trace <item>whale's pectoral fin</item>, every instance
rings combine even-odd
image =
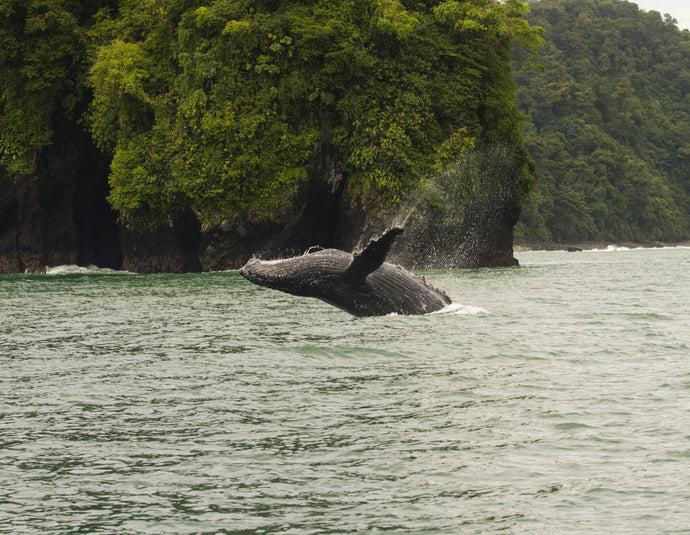
[[[380,267],[383,263],[396,237],[403,232],[403,228],[399,227],[392,227],[377,238],[371,240],[364,250],[354,254],[353,260],[344,273],[345,280],[350,284],[362,284],[368,275]]]

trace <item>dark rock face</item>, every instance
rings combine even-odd
[[[138,232],[120,226],[120,243],[123,257],[122,270],[145,273],[180,273],[201,271],[201,265],[199,259],[199,247],[201,239],[200,224],[192,212],[186,212],[167,227],[151,232]]]
[[[88,265],[95,264],[103,267],[118,268],[122,265],[117,233],[116,216],[106,202],[108,167],[106,159],[95,148],[86,132],[69,128],[55,133],[55,143],[37,155],[36,172],[31,176],[11,177],[5,170],[0,170],[0,273],[43,272],[47,266],[70,264]]]
[[[111,208],[107,201],[107,196],[109,191],[107,179],[107,165],[105,161],[101,161],[89,159],[83,162],[80,168],[80,172],[76,174],[76,185],[72,202],[77,246],[77,265],[93,265],[115,269],[120,269],[123,260],[119,242],[119,233],[117,223],[117,215]]]
[[[296,234],[293,223],[289,222],[283,225],[275,224],[258,224],[252,225],[246,222],[233,221],[226,221],[222,224],[202,231],[199,252],[200,263],[202,271],[216,271],[240,268],[254,253],[265,257],[284,257],[293,255],[303,251],[306,247],[302,238]]]
[[[169,226],[150,232],[134,231],[116,223],[116,216],[107,203],[107,162],[94,156],[95,149],[56,148],[42,161],[36,176],[14,180],[0,170],[0,273],[41,272],[48,266],[64,264],[95,265],[138,272],[188,272],[238,269],[254,254],[260,258],[284,258],[299,255],[313,245],[351,251],[395,222],[383,214],[368,214],[343,199],[346,179],[340,170],[334,150],[325,137],[315,146],[307,180],[297,198],[298,211],[284,215],[281,221],[269,224],[236,218],[204,230],[191,210],[171,222]],[[453,217],[440,217],[418,212],[405,226],[405,232],[390,251],[390,261],[412,268],[473,268],[517,265],[513,253],[513,227],[519,214],[519,204],[512,196],[500,197],[492,194],[458,210]]]
[[[151,232],[137,232],[115,224],[115,217],[105,202],[105,183],[85,183],[83,178],[73,184],[59,180],[48,184],[40,180],[13,181],[4,175],[0,176],[0,273],[43,272],[46,266],[65,264],[94,265],[138,272],[189,272],[239,269],[253,254],[262,258],[284,258],[300,254],[313,244],[350,250],[355,249],[359,237],[382,227],[354,215],[351,220],[330,192],[310,192],[310,200],[303,212],[284,225],[251,225],[240,222],[228,222],[202,231],[196,217],[189,211],[168,227]],[[430,268],[467,268],[517,265],[512,253],[512,227],[515,209],[486,205],[468,208],[461,224],[454,220],[435,221],[424,218],[412,220],[390,254],[391,261],[413,269]],[[324,197],[329,210],[323,210],[319,203]]]
[[[30,272],[40,272],[45,269],[46,259],[43,253],[44,247],[44,241],[41,232],[44,225],[37,188],[29,182],[16,183],[0,172],[0,234],[0,272],[5,273]]]
[[[520,212],[519,206],[516,201],[496,199],[496,202],[479,202],[466,207],[465,216],[460,232],[460,246],[458,251],[459,265],[464,268],[499,267],[516,266],[518,262],[513,255],[513,229]]]
[[[403,234],[393,248],[390,254],[391,261],[415,269],[440,269],[492,267],[507,267],[519,264],[513,255],[513,228],[514,214],[520,210],[510,203],[503,204],[475,203],[465,207],[463,218],[459,221],[455,218],[443,218],[435,219],[422,216],[410,219]]]
[[[121,264],[114,215],[107,204],[105,194],[107,190],[106,171],[93,162],[85,165],[75,152],[59,158],[55,155],[50,161],[42,162],[35,176],[12,178],[0,170],[0,273],[43,272],[46,266],[66,264],[94,264],[106,267],[119,268]]]

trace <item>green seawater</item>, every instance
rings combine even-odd
[[[444,313],[415,317],[355,318],[318,300],[299,298],[251,285],[235,272],[182,275],[138,275],[71,267],[52,269],[49,274],[0,276],[0,533],[214,534],[249,533],[650,534],[690,534],[690,248],[519,253],[521,268],[425,272],[427,280],[445,290],[457,303]]]

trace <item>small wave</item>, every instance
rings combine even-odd
[[[111,269],[109,268],[103,268],[93,265],[86,266],[70,265],[61,265],[59,266],[47,267],[45,274],[48,275],[88,275],[97,274],[101,275],[106,274],[134,274],[131,272]]]
[[[466,315],[472,315],[487,314],[490,312],[484,308],[468,305],[464,305],[460,303],[451,303],[442,309],[431,313],[432,314],[443,314]]]
[[[609,244],[604,247],[595,247],[581,246],[577,250],[559,249],[531,249],[515,247],[515,255],[524,255],[548,253],[569,253],[578,252],[593,253],[625,251],[665,250],[674,249],[678,249],[683,250],[690,249],[690,245],[685,244],[675,245],[669,245],[649,246],[645,245],[633,246],[626,246],[613,244]]]
[[[615,245],[608,245],[605,249],[597,248],[584,250],[584,252],[606,252],[629,251],[640,251],[657,250],[690,249],[690,246],[686,245],[670,245],[648,246],[636,246],[632,247]]]
[[[606,246],[603,250],[602,248],[598,248],[588,249],[582,252],[610,252],[625,251],[629,251],[630,247],[625,246],[621,246],[612,244]],[[635,249],[644,249],[644,247],[639,247]]]

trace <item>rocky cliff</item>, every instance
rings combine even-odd
[[[122,263],[116,217],[107,203],[107,167],[94,151],[81,152],[74,143],[56,143],[49,151],[45,151],[36,167],[36,173],[30,177],[11,177],[0,168],[0,273],[43,272],[46,267],[65,264],[94,265],[119,269]]]
[[[265,259],[299,254],[313,245],[351,250],[396,221],[394,217],[380,214],[368,217],[348,204],[343,197],[343,180],[327,147],[317,147],[307,184],[303,191],[301,209],[282,222],[267,223],[242,220],[227,220],[216,226],[203,229],[193,212],[187,212],[164,227],[152,232],[134,231],[118,223],[107,202],[106,168],[101,162],[82,157],[77,153],[56,155],[44,161],[35,177],[17,180],[0,173],[0,273],[41,272],[48,266],[66,264],[93,265],[144,273],[213,271],[239,268],[254,254]],[[391,260],[412,268],[469,268],[516,265],[512,249],[512,229],[519,214],[519,207],[515,201],[497,199],[495,203],[481,202],[463,207],[461,219],[426,215],[420,210],[408,222],[405,233],[399,240],[391,254]]]

